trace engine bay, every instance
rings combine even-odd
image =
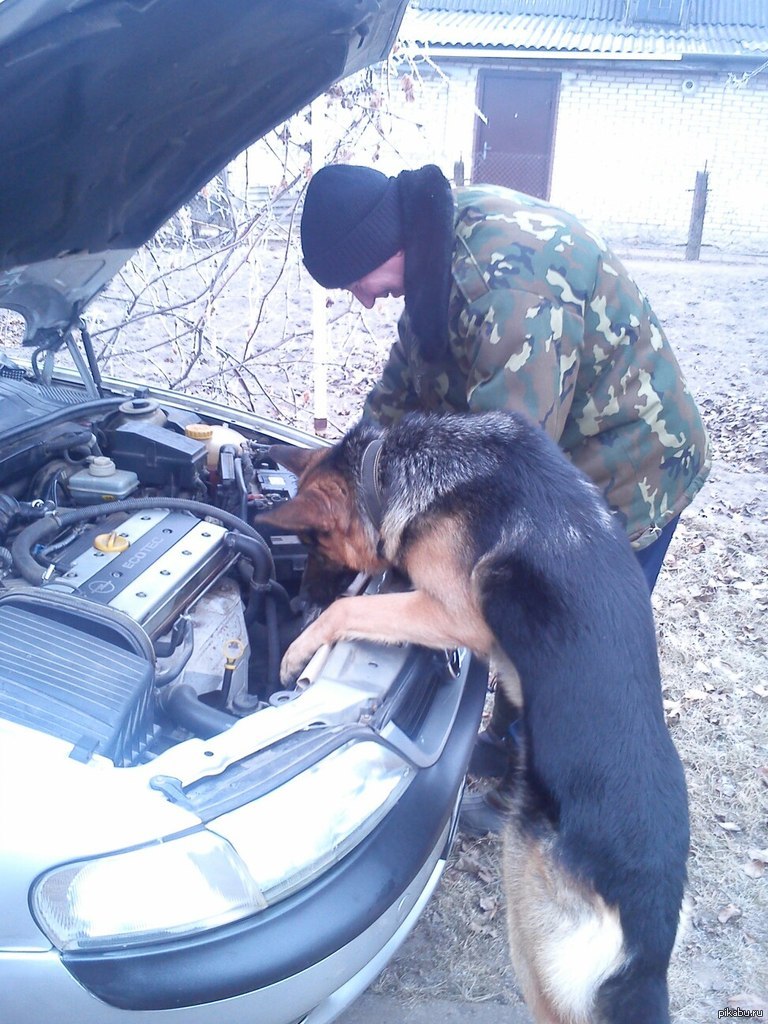
[[[42,383],[3,369],[0,379],[0,428],[4,441],[0,455],[0,716],[72,743],[73,756],[85,761],[98,753],[119,766],[137,765],[191,736],[207,737],[226,730],[239,719],[291,697],[279,684],[279,665],[283,650],[304,624],[309,613],[300,591],[308,555],[298,539],[254,527],[256,515],[295,494],[296,478],[269,458],[270,437],[238,430],[189,409],[163,405],[144,391],[126,395],[86,394],[82,387]]]

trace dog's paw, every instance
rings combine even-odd
[[[333,618],[330,612],[326,610],[293,641],[285,652],[281,664],[281,681],[284,685],[289,685],[297,680],[312,657],[320,648],[334,641],[336,637],[332,630]]]
[[[314,653],[314,649],[306,646],[301,636],[289,646],[282,659],[280,670],[280,679],[283,687],[289,687],[296,683],[305,667]]]

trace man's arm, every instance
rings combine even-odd
[[[574,389],[581,362],[584,334],[584,320],[579,303],[561,303],[522,289],[501,287],[492,290],[467,306],[462,327],[471,363],[467,381],[467,401],[471,412],[499,409],[523,413],[540,426],[555,440],[560,439],[573,399]]]
[[[407,357],[404,339],[404,322],[402,316],[398,324],[398,340],[393,345],[379,380],[369,393],[363,409],[363,418],[372,419],[384,426],[390,426],[402,417],[406,412],[419,410],[420,403],[414,388],[412,374]]]

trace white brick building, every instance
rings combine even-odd
[[[392,91],[394,111],[387,145],[380,146],[378,167],[392,171],[433,161],[452,177],[456,161],[463,161],[467,180],[493,180],[539,194],[576,213],[610,239],[686,247],[697,171],[708,171],[708,193],[702,240],[704,249],[768,253],[768,4],[761,0],[417,0],[402,24],[401,39],[411,42],[417,86],[411,93]],[[549,139],[538,139],[536,154],[522,154],[531,167],[500,166],[527,148],[526,133],[506,144],[503,133],[516,134],[516,118],[532,117],[527,132],[542,135],[542,124],[550,117]],[[492,165],[500,137],[508,151]],[[423,58],[425,46],[435,68]]]

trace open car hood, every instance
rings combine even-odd
[[[127,260],[180,207],[238,153],[345,76],[387,56],[408,0],[175,0],[0,0],[0,136],[4,158],[0,162],[0,305],[19,311],[27,320],[26,344],[39,344],[46,333],[62,333],[74,324],[85,306]]]

